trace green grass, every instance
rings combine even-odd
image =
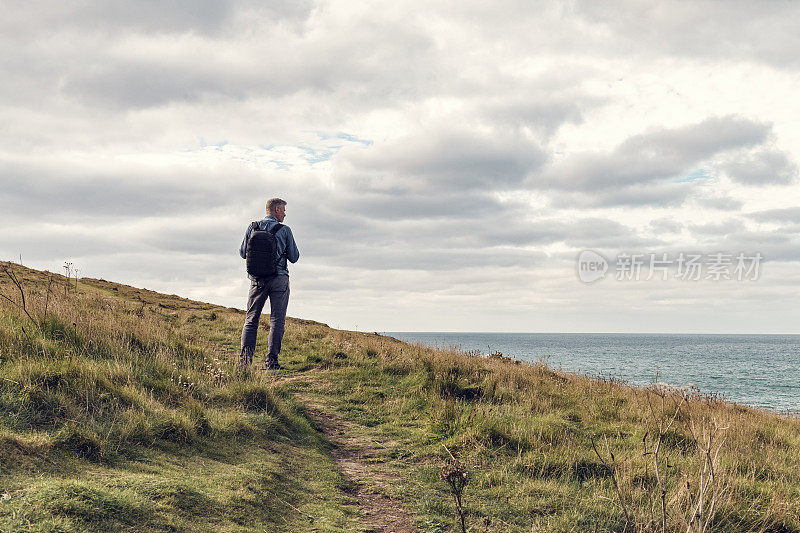
[[[331,447],[306,412],[306,401],[341,417],[347,436],[372,447],[370,461],[387,476],[373,488],[404,502],[421,531],[457,531],[455,506],[440,472],[451,452],[469,471],[463,502],[471,531],[698,531],[697,522],[687,523],[705,482],[701,519],[709,531],[800,531],[800,423],[795,419],[724,403],[691,390],[678,391],[658,386],[640,390],[617,382],[569,375],[546,367],[470,357],[459,353],[412,346],[387,337],[336,330],[308,320],[288,319],[282,361],[290,370],[281,374],[237,373],[235,365],[243,312],[100,280],[82,280],[79,291],[64,295],[63,277],[53,276],[55,290],[48,296],[49,274],[3,263],[24,279],[27,309],[33,319],[5,300],[0,310],[0,527],[4,531],[363,531],[345,480],[331,457]],[[18,290],[6,275],[0,281],[0,292],[18,302]],[[257,353],[264,353],[265,334],[261,333]],[[714,479],[707,477],[709,458],[714,466]]]
[[[38,319],[36,324],[9,303],[0,310],[0,464],[0,528],[4,531],[77,531],[94,530],[117,531],[348,531],[354,528],[353,512],[341,488],[346,484],[329,455],[329,445],[304,415],[303,408],[270,377],[254,372],[237,376],[232,357],[220,341],[233,348],[242,317],[238,312],[101,281],[83,281],[79,292],[63,296],[63,284],[47,298],[45,274],[22,269],[29,312]],[[15,289],[6,278],[0,285],[0,291],[13,298]]]
[[[336,332],[323,339],[330,347],[317,353],[347,353],[345,362],[329,356],[318,363],[326,370],[315,375],[316,403],[329,405],[352,424],[351,436],[393,445],[377,449],[385,466],[403,477],[393,490],[412,505],[423,531],[455,531],[455,511],[448,488],[438,475],[450,451],[469,467],[470,478],[463,497],[468,523],[477,531],[686,531],[693,506],[697,503],[705,459],[701,448],[719,449],[714,479],[703,494],[706,531],[800,531],[800,494],[795,480],[800,476],[800,423],[795,419],[724,403],[693,390],[678,391],[661,386],[640,389],[600,379],[594,380],[558,372],[539,365],[519,365],[500,360],[488,360],[396,342],[391,339],[349,332]],[[616,479],[629,516],[628,524],[614,485]],[[306,384],[296,382],[296,393],[308,394]],[[665,490],[664,509],[660,503],[659,477]],[[660,435],[657,475],[654,452]],[[593,439],[601,457],[594,452]]]

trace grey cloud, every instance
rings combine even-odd
[[[611,220],[603,219],[587,219],[576,222],[584,227],[572,227],[570,236],[564,241],[567,245],[577,249],[595,248],[612,249],[627,249],[660,245],[663,241],[657,238],[646,238],[641,236],[634,230]]]
[[[552,206],[559,208],[601,208],[627,206],[647,206],[670,207],[681,205],[691,193],[691,185],[686,183],[647,183],[619,187],[615,189],[606,189],[598,191],[555,191],[552,195]]]
[[[753,254],[760,252],[766,261],[800,261],[800,241],[796,232],[784,227],[774,231],[754,230],[748,229],[742,221],[737,219],[730,219],[715,223],[688,225],[695,238],[690,241],[682,243],[673,242],[667,246],[652,251],[667,252],[674,256],[680,252],[706,254],[721,252],[727,254],[736,255],[740,253]]]
[[[538,99],[533,98],[528,102],[509,102],[489,104],[484,111],[489,122],[496,124],[513,124],[519,127],[527,127],[539,133],[545,137],[550,137],[557,131],[559,127],[566,123],[579,124],[583,122],[584,114],[583,102],[577,100],[557,99]]]
[[[155,0],[138,0],[134,2],[123,0],[105,0],[101,2],[93,2],[86,0],[53,3],[46,0],[33,0],[22,4],[5,6],[3,32],[25,37],[40,32],[52,33],[62,31],[110,33],[130,31],[146,33],[193,33],[215,35],[221,32],[238,17],[247,20],[259,21],[263,18],[294,21],[306,19],[314,5],[310,0],[271,0],[267,2],[222,0],[173,0],[166,2]],[[35,21],[31,19],[30,13],[36,13]]]
[[[657,239],[643,237],[633,228],[614,220],[598,217],[582,217],[570,219],[558,218],[540,218],[528,220],[521,220],[515,217],[508,217],[496,223],[475,231],[481,242],[487,245],[501,245],[524,246],[548,245],[562,242],[571,247],[576,248],[627,246],[636,246],[660,243]]]
[[[211,255],[220,254],[238,257],[238,250],[247,222],[236,217],[184,217],[176,216],[171,218],[141,219],[134,222],[117,220],[65,219],[34,223],[28,222],[5,226],[0,233],[4,248],[11,252],[18,250],[31,259],[41,259],[49,257],[68,257],[125,253],[160,254]]]
[[[115,231],[119,226],[96,226],[89,224],[66,224],[44,223],[33,224],[29,223],[16,226],[6,226],[0,229],[0,241],[2,241],[2,250],[14,257],[20,252],[26,260],[41,261],[48,259],[95,255],[99,253],[108,254],[123,252],[141,252],[147,248],[140,242],[128,241],[121,238]]]
[[[778,232],[762,231],[739,231],[728,234],[730,243],[738,243],[742,248],[751,249],[755,246],[766,244],[775,245],[786,244],[796,240],[796,236],[784,234]],[[800,250],[797,250],[797,256],[800,257]]]
[[[106,110],[155,107],[177,102],[214,104],[221,101],[288,97],[307,90],[323,100],[335,96],[337,105],[384,107],[388,102],[437,92],[436,75],[445,75],[449,68],[444,58],[437,56],[432,37],[414,24],[402,24],[379,18],[362,25],[357,18],[326,22],[309,31],[284,23],[288,20],[306,20],[314,6],[309,2],[217,2],[206,0],[202,3],[110,2],[85,17],[81,10],[93,7],[88,1],[73,8],[63,8],[54,14],[44,7],[45,20],[30,16],[29,5],[10,18],[36,31],[19,31],[18,38],[0,37],[0,46],[6,46],[15,53],[0,60],[11,73],[15,87],[46,87],[49,98],[63,108],[65,97],[92,108],[103,106]],[[8,92],[16,100],[26,100],[19,90]],[[39,31],[49,42],[45,47],[37,38]]]
[[[188,219],[181,218],[165,220],[159,225],[137,232],[137,238],[150,247],[160,250],[177,253],[196,254],[215,254],[227,251],[233,256],[238,256],[238,251],[248,223],[234,216],[222,218],[215,218],[195,217]]]
[[[459,270],[477,267],[518,267],[533,266],[544,260],[546,256],[543,252],[532,250],[488,248],[477,249],[444,250],[407,245],[405,246],[385,247],[378,249],[353,246],[342,250],[335,260],[340,265],[358,265],[359,268],[377,270],[415,270],[434,271]]]
[[[345,159],[351,168],[348,176],[339,175],[358,189],[370,191],[430,191],[480,189],[485,191],[513,189],[519,186],[526,175],[544,163],[547,155],[539,146],[520,136],[496,132],[482,133],[471,131],[450,130],[423,132],[382,145],[376,145],[368,149],[349,153]]]
[[[743,206],[743,202],[729,197],[722,196],[718,197],[696,198],[697,203],[704,207],[713,209],[729,211],[737,211]]]
[[[185,50],[179,60],[157,56],[134,57],[97,56],[89,68],[71,68],[61,74],[59,86],[63,95],[94,105],[103,105],[106,109],[145,108],[156,107],[175,102],[188,103],[204,102],[212,105],[221,101],[240,101],[252,98],[284,98],[303,90],[317,93],[320,98],[352,85],[355,80],[363,80],[361,55],[345,47],[341,51],[347,58],[337,62],[329,49],[315,55],[313,48],[300,42],[266,43],[265,48],[276,46],[279,50],[265,51],[265,56],[246,55],[232,62],[224,49],[199,51]]]
[[[747,214],[747,216],[760,221],[775,222],[783,222],[796,223],[800,224],[800,207],[790,207],[786,208],[772,209],[760,211]]]
[[[585,229],[589,226],[580,227],[580,223],[552,219],[538,220],[520,220],[515,217],[505,217],[503,221],[491,220],[491,224],[478,221],[472,223],[467,231],[463,233],[462,238],[466,243],[482,246],[500,246],[505,245],[518,246],[545,245],[563,241],[572,236],[571,229]]]
[[[575,14],[592,24],[615,36],[614,40],[597,44],[600,50],[613,49],[641,55],[654,54],[676,54],[687,57],[736,58],[768,62],[780,66],[792,67],[798,65],[798,56],[794,51],[800,48],[800,37],[795,29],[800,16],[800,7],[796,2],[782,1],[760,3],[738,0],[721,3],[711,0],[701,0],[689,3],[672,1],[654,3],[623,0],[612,4],[581,0],[575,4]]]
[[[800,221],[799,223],[789,224],[781,226],[777,231],[784,234],[796,235],[800,235]]]
[[[722,3],[712,0],[701,0],[689,3],[673,0],[661,2],[643,2],[636,0],[623,0],[612,2],[581,0],[574,2],[537,2],[510,0],[505,2],[444,4],[447,18],[455,18],[468,27],[471,33],[505,47],[522,46],[539,54],[558,53],[567,55],[620,56],[648,60],[665,56],[755,61],[791,68],[798,65],[798,56],[794,51],[800,48],[800,41],[796,29],[800,9],[794,1],[773,1],[765,3],[738,0]]]
[[[670,217],[665,217],[649,221],[649,226],[655,233],[662,234],[666,233],[669,234],[676,234],[681,232],[684,228],[684,224]]]
[[[588,77],[597,76],[597,72],[562,66],[542,73],[533,80],[522,83],[509,79],[507,89],[486,94],[480,94],[475,100],[480,116],[490,124],[499,125],[505,124],[519,128],[526,128],[545,138],[552,136],[563,124],[583,124],[587,110],[591,111],[609,103],[609,98],[594,95],[580,88],[583,80]],[[466,94],[465,99],[472,95]]]
[[[678,177],[699,163],[718,153],[738,148],[752,146],[765,141],[770,131],[769,125],[733,116],[713,117],[696,124],[674,129],[660,129],[633,136],[625,141],[609,154],[589,154],[582,156],[574,156],[554,164],[536,182],[544,186],[560,189],[599,190],[613,187],[634,185]]]
[[[197,214],[203,214],[215,209],[236,212],[252,201],[254,188],[258,191],[278,188],[285,190],[303,189],[307,194],[315,189],[310,181],[287,185],[284,176],[277,172],[266,175],[238,165],[212,169],[176,165],[156,168],[147,165],[117,164],[100,169],[75,165],[65,161],[19,162],[0,159],[0,182],[4,192],[0,199],[0,209],[8,213],[25,213],[51,219],[79,215],[87,219]]]
[[[555,198],[554,205],[576,202],[584,206],[655,205],[680,205],[692,190],[689,183],[674,181],[693,170],[696,166],[718,154],[759,144],[766,140],[772,129],[769,125],[735,116],[709,118],[696,124],[670,129],[657,129],[630,137],[609,154],[577,154],[554,162],[541,173],[532,177],[528,182],[534,187],[568,192],[567,197]]]
[[[701,161],[719,152],[741,147],[754,145],[763,142],[771,132],[771,125],[750,120],[733,115],[722,117],[711,117],[699,123],[672,129],[658,129],[631,137],[620,145],[616,153],[657,160],[663,163],[672,163],[679,166],[685,166],[687,162]]]
[[[5,188],[0,204],[2,210],[15,211],[22,210],[32,215],[51,217],[85,216],[92,218],[107,216],[112,217],[140,217],[170,212],[176,214],[219,207],[220,198],[215,191],[176,183],[154,183],[133,174],[125,178],[119,176],[103,178],[95,176],[81,179],[67,180],[55,178],[37,178],[17,180],[10,180],[10,185]]]
[[[631,207],[648,205],[652,206],[671,207],[680,206],[691,192],[691,186],[684,183],[656,183],[658,184],[634,185],[616,191],[606,190],[596,195],[593,203],[588,204],[599,207],[631,206]]]
[[[497,212],[491,217],[434,220],[410,220],[401,222],[370,220],[370,231],[365,232],[361,223],[355,218],[355,231],[351,232],[350,222],[344,218],[328,220],[328,226],[316,231],[303,230],[304,235],[297,241],[307,257],[325,258],[324,263],[345,266],[354,265],[385,269],[402,268],[416,268],[426,264],[436,270],[450,268],[459,269],[479,259],[483,263],[501,266],[511,266],[514,258],[530,258],[542,252],[536,248],[560,242],[572,247],[634,247],[660,244],[660,239],[642,238],[635,230],[616,221],[600,218],[580,218],[575,220],[556,218],[524,218],[519,211]],[[302,234],[299,228],[295,235]]]
[[[756,186],[771,185],[786,185],[795,181],[798,176],[798,167],[788,159],[785,153],[774,150],[762,149],[753,153],[743,154],[737,154],[729,160],[722,164],[721,167],[733,181],[746,185]]]
[[[112,62],[94,68],[72,72],[65,77],[62,84],[62,92],[82,100],[106,107],[153,107],[175,101],[196,102],[204,98],[225,97],[239,100],[258,87],[270,87],[269,81],[255,77],[252,73],[237,72],[230,66],[199,65],[190,63],[175,65],[162,64],[147,61],[139,63]]]
[[[380,225],[377,221],[360,216],[347,210],[341,209],[338,203],[328,205],[307,205],[303,208],[299,209],[292,208],[292,213],[287,217],[286,222],[292,229],[296,237],[303,236],[305,241],[315,241],[328,246],[333,250],[341,246],[340,240],[345,234],[348,240],[363,243],[379,242],[385,238]]]
[[[242,260],[235,255],[223,254],[190,254],[160,250],[154,251],[130,252],[123,251],[113,254],[72,255],[64,256],[81,266],[83,275],[108,279],[117,281],[136,280],[135,286],[188,296],[199,287],[205,286],[215,290],[227,284],[246,283],[246,271]],[[247,290],[243,287],[239,297],[230,303],[239,307],[245,306]]]
[[[234,3],[226,0],[173,0],[166,2],[155,0],[138,0],[134,3],[123,0],[98,2],[84,2],[72,3],[71,10],[63,12],[60,22],[80,27],[95,26],[91,29],[132,29],[149,32],[173,32],[196,31],[204,33],[215,33],[232,14]]]
[[[742,221],[738,219],[729,219],[721,222],[702,224],[690,224],[688,227],[692,232],[701,236],[723,236],[744,230],[744,225]]]
[[[450,220],[437,224],[435,232],[422,236],[423,241],[439,248],[456,248],[465,249],[503,247],[523,247],[540,246],[563,242],[576,247],[584,247],[594,243],[611,241],[616,242],[641,243],[643,241],[634,230],[616,221],[597,217],[583,217],[575,219],[540,217],[533,218],[520,211],[498,212],[493,217],[481,218],[472,218],[460,221]]]
[[[511,208],[508,203],[501,202],[491,192],[473,191],[449,191],[443,195],[430,192],[405,192],[399,191],[394,193],[373,193],[369,192],[350,194],[338,200],[338,207],[347,210],[354,217],[364,217],[385,220],[435,220],[476,218],[483,217],[487,218]]]
[[[795,232],[785,233],[777,231],[740,231],[728,235],[716,242],[717,249],[735,252],[744,252],[749,253],[760,252],[766,262],[773,261],[800,261],[800,240]]]
[[[584,217],[576,219],[551,219],[524,221],[510,221],[489,228],[481,240],[488,243],[520,245],[544,245],[562,242],[574,248],[579,248],[615,246],[623,243],[628,246],[642,245],[654,241],[641,238],[634,229],[613,220],[596,217]]]
[[[532,210],[527,202],[511,200],[500,200],[490,193],[466,190],[434,194],[348,194],[307,213],[297,222],[299,230],[306,234],[314,251],[337,256],[340,250],[338,242],[341,235],[346,234],[349,241],[367,244],[376,247],[413,243],[417,246],[433,249],[467,250],[486,247],[527,247],[563,242],[576,246],[596,245],[600,243],[625,243],[629,245],[652,243],[653,239],[642,239],[633,229],[615,221],[598,217],[590,218],[564,219]]]

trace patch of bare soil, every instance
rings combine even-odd
[[[413,525],[413,516],[404,509],[401,502],[390,496],[385,487],[399,478],[381,470],[378,451],[392,443],[381,443],[349,436],[347,430],[352,424],[327,411],[320,405],[307,401],[306,405],[309,415],[319,424],[328,440],[333,444],[332,457],[346,478],[351,482],[349,494],[356,499],[362,514],[361,522],[368,531],[387,533],[414,533],[419,530]]]

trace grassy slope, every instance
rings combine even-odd
[[[63,278],[48,300],[48,317],[35,326],[25,315],[5,304],[0,319],[0,491],[7,495],[0,505],[0,526],[4,530],[33,530],[241,531],[246,530],[349,531],[354,525],[341,490],[344,482],[330,458],[327,445],[293,398],[260,373],[236,377],[226,354],[235,343],[243,316],[236,311],[101,281],[83,281],[78,294],[63,295]],[[28,307],[37,318],[43,317],[47,282],[43,273],[24,271]],[[12,297],[15,289],[6,278],[0,286],[2,293]]]
[[[232,364],[243,316],[241,312],[97,280],[85,280],[78,294],[63,295],[63,277],[58,277],[45,317],[46,274],[14,266],[25,278],[28,307],[37,324],[5,301],[0,310],[0,526],[5,530],[176,530],[359,531],[344,480],[330,459],[328,445],[303,410],[303,400],[322,406],[353,423],[348,432],[376,445],[374,457],[386,471],[402,474],[401,481],[379,487],[406,501],[423,531],[454,531],[454,505],[439,474],[449,450],[470,469],[464,500],[468,522],[477,531],[623,531],[626,521],[620,496],[633,531],[687,530],[686,519],[703,494],[702,518],[713,531],[799,531],[800,425],[796,420],[718,402],[695,393],[656,387],[648,391],[556,372],[539,365],[519,365],[408,345],[386,337],[334,330],[310,321],[288,320],[283,359],[289,373],[236,375]],[[15,288],[5,276],[0,292],[15,299]],[[607,465],[614,453],[613,475],[593,450],[592,438]]]

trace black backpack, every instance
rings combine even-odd
[[[269,231],[261,230],[258,222],[252,222],[253,229],[246,245],[246,265],[248,274],[256,278],[270,278],[277,275],[278,263],[280,259],[277,252],[277,240],[275,235],[284,225],[279,223],[274,225]]]

